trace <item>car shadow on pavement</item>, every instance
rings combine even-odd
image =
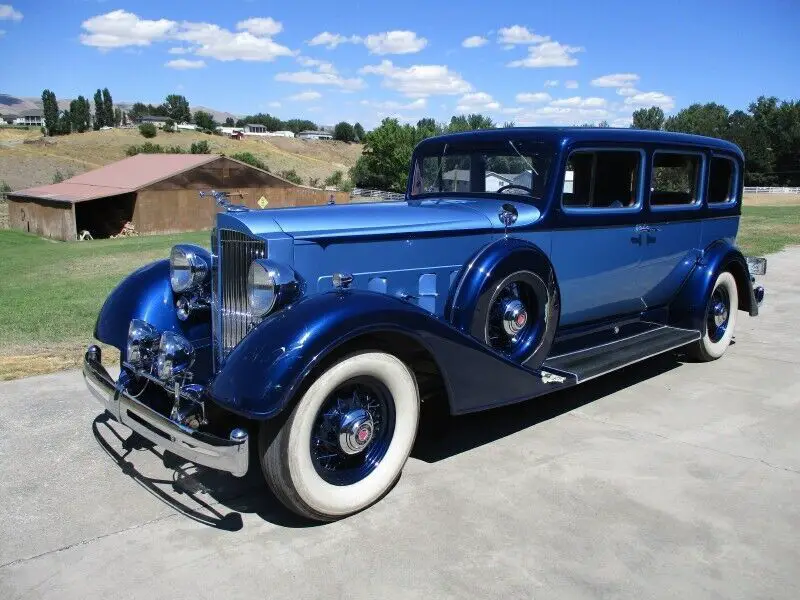
[[[191,464],[151,443],[137,434],[124,428],[127,437],[119,432],[109,414],[105,413],[93,420],[92,431],[99,445],[118,465],[122,471],[149,493],[188,518],[213,528],[233,532],[243,529],[242,514],[254,514],[275,525],[298,528],[319,525],[294,514],[281,505],[268,488],[258,467],[258,458],[251,443],[251,469],[245,477],[237,478],[225,473]],[[636,364],[588,383],[513,405],[462,416],[449,416],[445,401],[427,403],[422,412],[419,431],[411,456],[416,459],[431,463],[471,450],[551,419],[635,384],[679,367],[682,362],[675,354],[669,353]],[[163,463],[164,469],[158,469],[162,477],[147,476],[135,464],[137,454],[142,451],[150,452]]]

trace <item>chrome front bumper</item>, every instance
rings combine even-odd
[[[171,420],[130,396],[125,390],[123,377],[116,383],[100,362],[100,349],[96,346],[90,346],[84,357],[83,375],[89,391],[101,402],[108,413],[116,420],[150,441],[162,447],[180,457],[197,464],[227,472],[242,478],[248,471],[249,450],[248,435],[240,430],[234,430],[240,434],[234,439],[227,439],[194,430]]]

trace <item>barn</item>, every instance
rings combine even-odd
[[[348,194],[295,185],[275,175],[242,162],[221,155],[163,154],[139,154],[58,183],[16,191],[8,195],[9,227],[57,240],[75,240],[81,231],[89,231],[94,239],[118,234],[129,222],[138,234],[150,234],[188,231],[209,228],[218,209],[211,197],[200,198],[199,191],[218,190],[230,192],[232,202],[255,208],[273,208],[327,204],[332,194],[337,203],[349,201]]]

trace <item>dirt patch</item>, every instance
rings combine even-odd
[[[743,195],[743,204],[746,206],[783,206],[800,205],[800,194],[751,194],[747,193]]]
[[[69,369],[78,368],[82,365],[83,357],[87,344],[59,344],[47,349],[42,349],[31,346],[20,346],[4,348],[0,357],[0,381],[4,381],[37,375],[46,374]],[[101,343],[103,364],[109,368],[119,364],[119,350]]]

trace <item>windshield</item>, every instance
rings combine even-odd
[[[429,194],[486,195],[496,196],[511,194],[536,199],[543,196],[549,174],[553,152],[540,143],[527,141],[506,140],[489,144],[454,145],[446,144],[424,149],[416,155],[412,173],[411,196],[415,197]]]

